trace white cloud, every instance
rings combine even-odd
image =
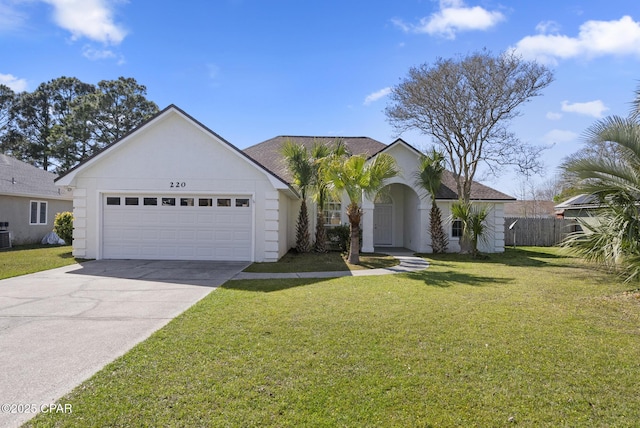
[[[603,112],[609,110],[600,99],[594,101],[587,102],[581,103],[571,103],[571,104],[567,101],[563,101],[561,107],[562,111],[576,113],[591,116],[597,118],[603,117]]]
[[[589,58],[608,55],[635,55],[640,56],[640,22],[636,22],[629,16],[623,16],[620,20],[608,21],[587,21],[581,25],[577,37],[557,34],[547,34],[551,27],[542,22],[537,28],[542,34],[525,37],[517,43],[514,49],[526,59],[535,59],[542,62],[553,64],[557,64],[558,60],[583,56]]]
[[[536,27],[536,31],[537,31],[542,34],[555,33],[559,32],[560,28],[560,26],[557,22],[553,21],[544,21],[539,23]]]
[[[462,0],[440,0],[440,10],[427,17],[421,19],[417,25],[407,24],[400,20],[396,19],[392,20],[393,23],[405,32],[425,33],[431,35],[438,35],[450,39],[455,39],[457,32],[480,30],[486,30],[496,25],[506,18],[501,12],[495,11],[489,11],[479,6],[467,7]]]
[[[6,85],[10,88],[15,92],[24,92],[27,88],[27,81],[24,79],[20,79],[10,74],[0,74],[0,84]]]
[[[386,96],[391,92],[391,88],[389,86],[371,94],[366,97],[363,104],[366,106]]]
[[[559,120],[564,116],[560,113],[554,112],[549,112],[546,114],[546,118],[550,120]]]
[[[543,140],[548,144],[559,143],[563,143],[575,141],[580,135],[576,133],[571,131],[555,129],[549,132],[543,136]]]
[[[122,42],[127,33],[122,26],[114,22],[113,17],[112,2],[108,2],[104,0],[42,0],[54,7],[54,20],[61,27],[71,32],[73,39],[76,40],[83,37],[106,44],[116,45]]]

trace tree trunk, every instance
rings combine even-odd
[[[433,200],[430,215],[430,226],[431,242],[432,250],[434,254],[446,253],[448,245],[448,238],[444,230],[442,225],[441,212],[439,208]]]
[[[308,215],[306,202],[303,198],[301,205],[298,218],[296,234],[296,251],[300,253],[305,253],[310,251],[311,247],[309,229]]]
[[[325,219],[324,214],[320,206],[317,207],[318,211],[316,229],[315,242],[315,246],[314,248],[316,252],[323,253],[327,253],[327,246],[325,226]]]
[[[355,265],[359,264],[360,232],[360,225],[362,214],[360,207],[356,203],[351,203],[347,209],[347,213],[350,223],[350,242],[349,247],[348,262]]]

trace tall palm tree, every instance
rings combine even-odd
[[[293,177],[293,183],[299,191],[302,199],[296,226],[296,251],[302,253],[311,251],[311,243],[309,231],[309,223],[307,206],[306,202],[307,192],[313,181],[314,167],[308,152],[306,148],[302,145],[294,143],[293,141],[287,140],[283,145],[281,151],[285,159],[287,166]]]
[[[350,241],[348,262],[352,264],[359,264],[360,232],[360,224],[362,217],[362,210],[360,206],[363,194],[370,198],[386,185],[386,180],[397,175],[398,171],[395,159],[386,153],[380,153],[370,161],[363,155],[353,155],[347,158],[335,157],[329,161],[323,173],[328,188],[336,197],[340,197],[343,192],[347,193],[350,202],[347,208],[347,213],[350,224]]]
[[[617,149],[615,158],[596,156],[569,160],[563,166],[567,172],[577,178],[579,188],[582,192],[591,194],[597,197],[602,207],[595,222],[578,219],[583,230],[572,234],[563,242],[564,246],[592,261],[598,262],[621,272],[629,280],[640,276],[640,216],[638,210],[640,199],[640,125],[638,113],[640,109],[640,97],[635,97],[634,109],[628,118],[613,116],[599,121],[587,130],[587,138],[592,142],[605,142],[613,144]]]
[[[324,208],[327,197],[327,184],[324,179],[324,169],[329,164],[331,159],[348,156],[348,151],[345,144],[340,140],[336,140],[332,146],[315,141],[311,149],[311,158],[313,165],[313,182],[312,186],[313,192],[312,198],[316,203],[317,210],[316,227],[314,249],[317,252],[323,253],[327,251],[327,243],[325,226],[326,220],[324,216]]]
[[[433,253],[444,253],[447,251],[448,239],[442,224],[442,220],[441,211],[436,202],[436,196],[442,181],[442,176],[445,170],[444,160],[445,162],[444,154],[432,147],[432,151],[426,155],[421,156],[419,168],[415,175],[415,185],[421,187],[427,191],[431,198],[430,223],[429,231],[431,236],[431,244]]]

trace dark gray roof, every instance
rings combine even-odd
[[[302,136],[278,136],[245,149],[244,152],[257,162],[291,184],[292,177],[286,165],[283,157],[281,153],[282,146],[287,141],[291,141],[297,144],[301,144],[310,149],[314,143],[318,143],[328,145],[334,144],[336,140],[341,140],[352,154],[363,154],[368,157],[385,148],[386,145],[376,140],[366,137],[324,137]]]
[[[337,139],[344,142],[352,154],[364,154],[369,157],[385,151],[395,144],[404,144],[414,151],[418,157],[421,153],[416,149],[399,138],[390,145],[386,145],[369,137],[324,137],[302,136],[279,136],[245,149],[245,153],[283,179],[291,183],[292,179],[281,153],[281,148],[285,141],[289,140],[309,148],[316,142],[324,144],[333,144]],[[474,182],[471,189],[471,200],[516,200],[510,196],[482,184]],[[458,200],[454,175],[450,171],[445,171],[439,191],[436,199],[449,200]]]
[[[72,199],[71,193],[54,185],[55,174],[41,169],[6,155],[0,153],[0,194],[5,195],[34,197],[48,199]]]
[[[510,196],[490,187],[474,181],[471,186],[471,200],[486,200],[499,201],[499,200],[512,201],[516,199]],[[437,195],[437,199],[442,199],[457,200],[458,198],[457,189],[454,174],[449,171],[445,171],[442,178],[442,183]]]

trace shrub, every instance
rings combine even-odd
[[[56,215],[54,222],[54,232],[68,244],[70,245],[72,243],[73,235],[73,214],[70,212],[61,212]]]
[[[326,229],[326,233],[327,239],[332,250],[347,251],[349,245],[350,237],[350,229],[348,224],[343,225],[339,225],[332,227]]]

